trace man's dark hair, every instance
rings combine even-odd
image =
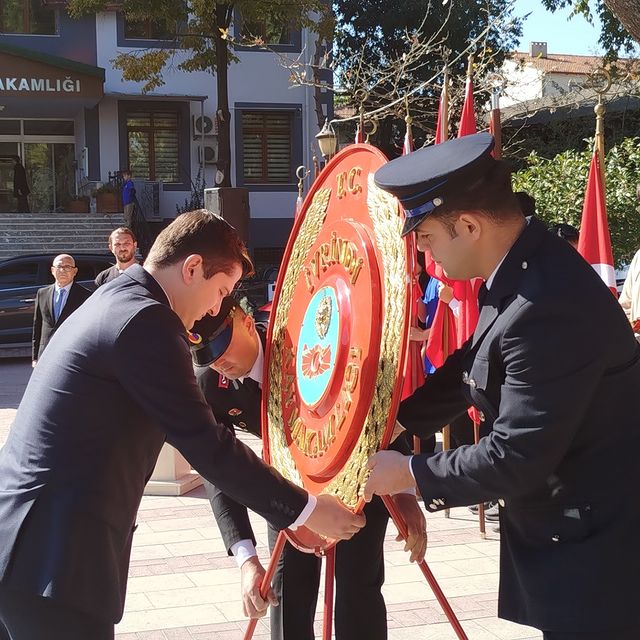
[[[519,191],[514,194],[517,200],[519,205],[522,212],[525,217],[529,217],[535,215],[536,211],[536,202],[534,198],[525,191]]]
[[[235,265],[240,265],[244,276],[253,275],[253,265],[243,242],[234,228],[222,218],[204,209],[200,209],[179,215],[174,221],[159,234],[148,254],[145,264],[160,267],[166,267],[179,263],[190,255],[196,254],[202,256],[204,264],[204,275],[207,279],[220,272],[231,275]]]
[[[112,231],[109,237],[109,243],[111,243],[114,236],[117,235],[129,235],[134,243],[137,242],[136,237],[131,229],[127,227],[118,227]]]
[[[470,211],[477,211],[497,222],[504,221],[520,215],[520,208],[511,184],[511,170],[505,161],[494,161],[486,174],[479,181],[465,189],[465,185],[460,185],[460,192],[446,197],[444,203],[436,208],[431,215],[434,219],[440,220],[449,230],[453,237],[455,224],[461,212]]]

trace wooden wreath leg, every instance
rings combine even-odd
[[[485,512],[484,503],[480,503],[478,507],[479,527],[481,538],[486,538],[486,529]],[[474,435],[474,443],[478,445],[480,438],[480,425],[474,421],[473,423]]]
[[[335,568],[335,561],[336,547],[334,546],[325,552],[326,559],[325,568],[324,608],[323,613],[323,627],[322,640],[331,640],[332,636],[333,618],[334,594]]]
[[[442,447],[443,451],[448,451],[451,447],[450,426],[446,425],[442,430],[443,438],[443,445]],[[444,511],[445,518],[450,518],[450,511],[447,507]]]
[[[260,588],[260,596],[265,599],[270,588],[277,565],[283,551],[286,541],[286,537],[283,531],[279,531],[271,556],[270,561],[262,581]],[[252,640],[258,620],[256,617],[249,620],[244,636],[244,640]]]
[[[469,640],[456,616],[426,562],[423,560],[418,564],[428,584],[435,596],[459,640]],[[401,536],[406,540],[408,537],[408,528],[401,514],[390,496],[381,496],[381,497],[391,516]]]

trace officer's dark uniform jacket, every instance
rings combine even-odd
[[[247,431],[260,438],[260,409],[261,391],[257,382],[248,377],[241,382],[224,378],[210,368],[195,368],[196,378],[206,401],[213,410],[217,419],[233,432],[237,428]],[[233,500],[211,483],[205,482],[206,489],[216,521],[229,555],[232,546],[241,540],[251,540],[255,546],[256,540],[249,519],[247,510],[244,506]],[[256,323],[256,329],[264,349],[266,337],[266,325]]]
[[[551,234],[533,217],[502,263],[489,290],[474,335],[413,396],[402,403],[398,419],[412,433],[427,437],[474,403],[493,430],[475,446],[465,446],[451,452],[413,457],[411,465],[426,506],[430,511],[481,502],[500,495],[501,565],[499,616],[550,631],[610,633],[612,629],[640,626],[640,504],[637,474],[640,449],[640,363],[638,347],[622,309],[590,265],[568,244]]]

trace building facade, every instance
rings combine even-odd
[[[0,0],[0,211],[10,211],[14,206],[11,156],[20,156],[27,171],[32,211],[52,212],[67,211],[74,194],[89,194],[123,168],[130,167],[143,192],[152,197],[149,214],[160,219],[172,218],[189,197],[200,173],[207,187],[216,187],[217,138],[216,133],[216,79],[211,73],[178,71],[176,66],[188,53],[178,51],[163,75],[164,86],[144,94],[142,84],[123,80],[121,71],[113,67],[112,61],[120,52],[174,47],[150,22],[129,23],[116,10],[76,19],[69,17],[62,1]],[[290,73],[272,50],[252,48],[235,50],[238,61],[229,66],[229,103],[231,114],[231,184],[248,189],[250,209],[250,241],[254,248],[283,248],[291,226],[297,194],[296,167],[311,167],[318,125],[317,106],[331,116],[331,93],[288,84]],[[269,47],[294,58],[313,56],[316,34],[291,29],[280,35],[279,42]]]

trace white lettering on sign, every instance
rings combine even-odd
[[[69,75],[62,79],[57,79],[4,77],[0,77],[0,91],[31,92],[77,93],[81,92],[81,81],[78,79],[72,79]]]

